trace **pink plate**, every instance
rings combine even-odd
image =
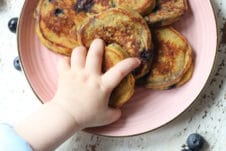
[[[139,134],[156,129],[175,119],[178,116],[190,106],[200,93],[204,86],[210,74],[215,58],[217,43],[217,37],[216,24],[211,2],[207,0],[189,0],[190,10],[181,21],[174,27],[184,34],[192,46],[196,57],[195,60],[195,67],[192,79],[185,85],[179,88],[163,91],[154,91],[147,89],[142,89],[136,90],[135,94],[131,101],[126,104],[123,108],[123,116],[119,121],[111,125],[89,130],[90,132],[102,135],[111,136],[126,136]],[[46,102],[52,98],[56,89],[58,74],[57,76],[56,65],[57,61],[61,56],[51,52],[41,44],[36,35],[34,29],[35,21],[33,17],[33,13],[38,1],[39,0],[26,0],[21,14],[18,29],[18,46],[20,57],[25,74],[34,92],[42,102]]]

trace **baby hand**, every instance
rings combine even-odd
[[[70,61],[65,59],[60,61],[58,68],[59,77],[58,84],[58,89],[53,100],[51,100],[58,105],[64,110],[72,116],[80,127],[82,129],[89,127],[101,126],[109,124],[115,121],[120,118],[121,114],[120,109],[113,109],[108,106],[110,96],[112,91],[120,82],[126,75],[139,66],[140,62],[137,58],[129,58],[122,61],[117,64],[105,73],[102,73],[102,62],[104,50],[104,42],[99,39],[95,39],[91,45],[88,52],[87,52],[86,48],[81,46],[74,49],[72,53]]]

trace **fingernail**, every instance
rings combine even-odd
[[[141,63],[140,59],[136,58],[135,59],[138,65]]]
[[[97,38],[96,37],[95,41],[99,41],[103,43],[105,43],[103,39]]]

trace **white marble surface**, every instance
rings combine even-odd
[[[204,151],[222,151],[226,150],[226,79],[226,68],[224,67],[226,63],[226,0],[211,0],[216,14],[219,34],[219,45],[217,52],[216,63],[204,90],[194,104],[178,118],[169,124],[153,132],[131,137],[117,138],[111,138],[93,135],[83,132],[79,132],[76,134],[56,150],[60,151],[141,151],[180,151],[188,135],[194,132],[198,132],[204,136],[208,143],[209,144],[205,146]],[[8,30],[7,23],[10,18],[19,16],[24,0],[0,0],[0,122],[5,122],[14,123],[26,117],[36,110],[41,104],[33,93],[28,84],[23,73],[15,70],[13,66],[13,60],[17,55],[16,35],[12,33]]]

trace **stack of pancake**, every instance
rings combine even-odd
[[[110,106],[115,107],[120,107],[128,101],[133,96],[136,85],[143,86],[147,88],[162,90],[179,87],[186,83],[191,78],[193,71],[193,63],[191,46],[183,35],[174,29],[171,25],[183,17],[187,9],[187,0],[63,0],[40,0],[35,12],[36,26],[36,32],[41,42],[51,51],[64,55],[70,56],[72,51],[76,46],[83,45],[88,48],[95,38],[100,38],[104,40],[106,44],[103,66],[103,72],[105,72],[110,68],[120,61],[128,57],[138,57],[141,61],[141,65],[135,70],[124,78],[118,86],[113,91],[110,100]]]

